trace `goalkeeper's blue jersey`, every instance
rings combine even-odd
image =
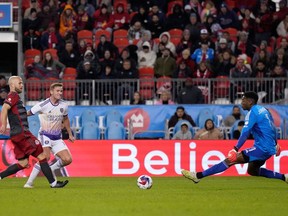
[[[272,155],[276,153],[276,148],[275,148],[277,140],[277,135],[276,128],[274,124],[274,121],[271,114],[267,109],[262,106],[258,105],[254,105],[251,109],[247,114],[245,118],[245,123],[240,136],[236,145],[238,149],[242,146],[247,139],[250,133],[253,135],[255,141],[254,142],[254,146],[260,149],[264,152],[266,152]]]

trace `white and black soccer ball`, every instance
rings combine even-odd
[[[137,186],[141,189],[150,189],[152,187],[153,183],[153,181],[151,177],[147,175],[142,175],[138,177],[137,182]]]

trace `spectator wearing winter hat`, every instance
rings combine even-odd
[[[88,0],[80,0],[78,1],[79,3],[76,7],[78,10],[79,12],[79,6],[82,10],[82,8],[84,9],[84,13],[88,15],[90,19],[91,17],[92,19],[94,12],[95,14],[95,6],[94,8],[93,4],[88,3],[91,1],[88,2]]]
[[[59,52],[63,46],[64,41],[60,34],[56,31],[55,25],[54,23],[50,23],[46,32],[44,32],[41,36],[41,42],[42,50],[53,48],[58,50]]]
[[[197,64],[201,63],[199,62],[203,62],[210,61],[208,62],[212,63],[214,59],[214,50],[210,48],[207,41],[203,41],[201,44],[201,47],[195,50],[191,56],[191,57],[196,63]]]
[[[149,22],[151,22],[152,16],[156,14],[159,18],[159,23],[160,21],[161,25],[165,26],[166,18],[165,14],[160,10],[158,5],[156,4],[157,3],[153,4],[150,12],[148,18],[149,16]]]
[[[79,5],[77,9],[77,14],[76,25],[75,25],[78,31],[80,31],[86,29],[90,29],[91,18],[89,16],[85,10],[85,7],[83,5]]]
[[[254,48],[252,43],[251,42],[248,38],[248,33],[243,31],[241,32],[239,32],[239,39],[237,43],[235,51],[235,55],[239,55],[244,54],[248,55],[251,59],[252,58],[255,51],[255,48]]]
[[[218,36],[220,31],[222,30],[222,28],[218,22],[217,21],[216,17],[212,16],[213,15],[208,15],[206,21],[205,23],[204,21],[204,24],[209,33],[210,37],[214,38],[212,39],[217,39]]]
[[[109,11],[108,13],[108,9],[106,4],[102,4],[100,8],[101,9],[96,10],[93,16],[94,20],[93,28],[94,26],[93,32],[95,33],[100,30],[106,30],[112,33],[113,28],[114,24],[114,22],[112,14],[111,15]]]
[[[149,67],[153,67],[155,63],[157,57],[155,51],[151,50],[151,46],[149,42],[147,41],[145,41],[142,46],[142,49],[137,51],[138,59],[138,67],[140,68]]]
[[[51,9],[50,5],[47,3],[45,3],[42,8],[42,11],[38,13],[38,16],[40,20],[41,20],[40,25],[39,31],[42,32],[46,31],[46,30],[51,22],[58,24],[59,22],[59,15],[58,15],[56,10]]]
[[[115,8],[114,14],[113,15],[114,25],[113,29],[115,30],[120,29],[124,29],[128,30],[130,21],[130,17],[128,13],[124,7],[124,4],[120,2],[118,3],[116,3]]]
[[[185,25],[185,17],[182,10],[181,5],[176,3],[173,8],[173,12],[172,13],[168,15],[168,17],[166,21],[166,30],[174,29],[175,28],[180,29],[184,29]]]
[[[73,34],[77,32],[76,25],[77,15],[72,6],[68,4],[67,4],[64,9],[60,16],[60,23],[59,32],[62,37],[65,38],[65,36],[69,34],[69,33],[73,33]]]
[[[236,13],[232,10],[228,9],[227,5],[224,3],[222,3],[221,6],[220,11],[217,17],[218,18],[218,22],[221,26],[223,29],[228,28],[234,28],[239,29],[239,21]]]
[[[190,31],[187,29],[185,29],[182,34],[182,36],[180,42],[176,45],[176,49],[177,57],[181,57],[182,53],[182,51],[186,49],[190,49],[192,45],[192,42],[190,36]]]
[[[195,13],[191,13],[189,19],[189,25],[188,23],[185,27],[186,30],[187,28],[190,32],[191,37],[190,35],[192,41],[196,41],[199,40],[200,35],[200,31],[202,27],[202,26],[198,18],[197,19],[197,14]]]
[[[174,44],[170,41],[171,39],[170,33],[166,31],[167,32],[163,32],[159,37],[161,43],[162,42],[165,46],[167,48],[170,50],[173,56],[176,56],[176,49]]]
[[[80,65],[77,69],[77,79],[82,80],[94,80],[99,78],[100,72],[99,70],[99,72],[91,65],[91,61],[87,60],[85,60],[80,63],[81,64],[81,68]],[[78,85],[78,87],[76,89],[76,96],[77,94],[76,100],[76,104],[79,105],[81,100],[88,99],[89,97],[89,104],[92,105],[93,99],[92,94],[93,96],[92,89],[92,83],[84,83],[80,82]]]
[[[216,42],[216,48],[215,53],[217,58],[219,54],[224,54],[222,53],[228,49],[232,52],[232,51],[233,50],[229,49],[227,41],[225,38],[220,38],[219,41]]]
[[[79,62],[76,69],[77,69],[77,71],[83,70],[83,66],[85,61],[89,61],[91,65],[91,66],[94,70],[95,68],[98,75],[101,71],[101,68],[99,60],[97,56],[97,55],[94,54],[92,50],[86,50],[86,52],[85,52],[83,60]]]

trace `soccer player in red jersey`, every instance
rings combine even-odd
[[[18,163],[13,164],[5,170],[0,173],[0,180],[6,177],[16,173],[21,170],[29,166],[29,156],[31,155],[38,159],[40,164],[41,169],[50,184],[51,188],[61,188],[65,186],[68,182],[68,180],[63,181],[56,181],[53,176],[52,172],[49,166],[43,150],[42,146],[40,142],[29,130],[27,116],[27,112],[20,98],[19,94],[22,93],[23,87],[23,82],[21,77],[17,76],[11,76],[8,82],[10,89],[9,93],[3,104],[1,112],[1,118],[2,124],[0,128],[0,134],[4,134],[6,130],[7,124],[7,116],[10,124],[10,138],[14,146],[14,150],[15,156],[18,161]]]

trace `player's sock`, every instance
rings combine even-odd
[[[57,182],[54,178],[52,173],[51,169],[48,164],[47,159],[42,159],[44,160],[39,161],[41,169],[43,173],[49,182],[51,186],[55,186]]]
[[[27,181],[27,185],[28,184],[32,186],[34,181],[38,175],[41,170],[41,168],[39,164],[40,163],[36,163],[33,168],[31,173]]]
[[[17,164],[14,164],[8,167],[7,169],[0,173],[0,178],[2,179],[6,177],[16,173],[21,170],[25,168],[26,167],[22,167],[19,163],[15,163]]]
[[[50,167],[53,173],[54,172],[56,172],[54,171],[63,167],[63,163],[61,159],[59,157],[56,162],[54,164],[50,165]]]
[[[268,178],[271,178],[283,180],[283,174],[269,170],[264,168],[260,168],[259,175],[260,176]]]
[[[202,177],[199,173],[199,177],[198,176],[197,174],[197,178],[199,178],[200,177],[201,178],[212,175],[218,173],[222,172],[228,169],[230,167],[225,163],[227,162],[223,161],[213,166],[202,172]]]

